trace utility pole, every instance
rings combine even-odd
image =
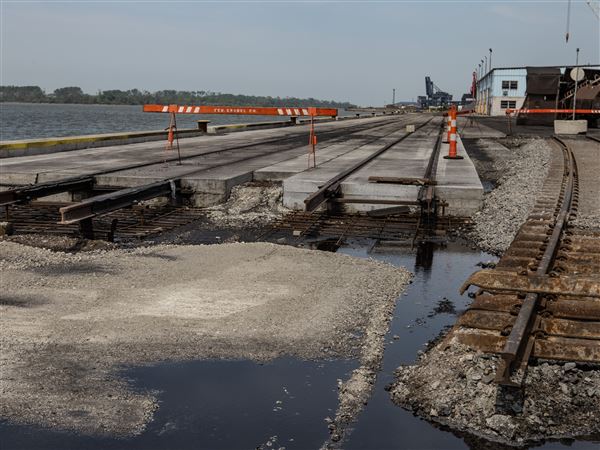
[[[393,98],[392,105],[395,105],[395,88],[393,88]]]
[[[578,62],[579,48],[577,48],[576,51],[576,61],[575,74],[576,72],[575,81],[575,87],[573,101],[573,111],[572,118],[573,122],[575,120],[576,112],[577,90],[578,86],[579,72]]]

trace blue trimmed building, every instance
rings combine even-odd
[[[482,77],[477,84],[476,101],[476,112],[483,114],[496,116],[505,114],[506,109],[511,108],[522,108],[526,95],[527,73],[527,68],[495,68]]]

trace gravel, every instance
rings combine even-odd
[[[442,342],[423,355],[417,365],[399,367],[395,373],[396,379],[390,389],[391,398],[397,404],[426,419],[494,441],[512,445],[522,445],[550,438],[555,439],[594,435],[600,432],[600,371],[572,363],[563,364],[543,362],[528,369],[523,392],[500,387],[493,382],[499,357],[475,352],[460,344]]]
[[[579,182],[579,193],[578,210],[576,218],[570,222],[573,226],[596,231],[600,230],[600,179],[598,174],[600,173],[600,143],[594,142],[589,140],[571,139],[570,144],[577,162]]]
[[[127,436],[141,432],[157,407],[155,393],[132,391],[120,374],[120,367],[165,361],[213,358],[241,358],[262,361],[285,355],[308,359],[357,357],[368,371],[372,360],[377,362],[393,305],[410,278],[408,272],[383,263],[337,254],[269,244],[229,244],[198,246],[161,245],[124,250],[98,250],[82,253],[64,253],[2,241],[0,245],[0,268],[2,272],[0,302],[2,352],[0,356],[0,416],[13,422],[43,426],[95,435]],[[350,402],[343,391],[340,396],[342,414]],[[370,387],[363,384],[351,394],[363,399],[362,391]],[[347,386],[356,385],[354,373]]]
[[[98,240],[89,240],[65,235],[49,234],[19,234],[17,235],[0,237],[1,239],[30,246],[43,248],[55,251],[68,252],[84,252],[104,249],[105,250],[117,248],[117,245],[106,241]]]
[[[369,322],[374,325],[367,327],[362,348],[359,357],[360,366],[352,372],[348,380],[339,383],[338,390],[339,403],[334,419],[329,419],[330,441],[324,443],[322,449],[338,448],[342,443],[347,430],[356,420],[358,416],[370,398],[375,384],[377,374],[381,368],[384,352],[386,334],[394,312],[394,303],[387,302],[378,304],[369,310]]]
[[[510,144],[515,147],[509,149],[497,142],[485,140],[479,140],[478,145],[490,159],[494,170],[499,176],[495,189],[484,195],[482,209],[473,216],[473,226],[466,237],[482,249],[493,254],[500,254],[508,248],[520,227],[525,222],[535,203],[536,199],[534,193],[540,189],[548,172],[552,150],[543,138],[524,141],[511,140]]]
[[[282,206],[283,189],[281,183],[255,182],[250,182],[232,188],[229,198],[225,203],[206,209],[207,215],[213,226],[234,228],[260,227],[278,219],[290,210]]]

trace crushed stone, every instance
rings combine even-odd
[[[375,304],[369,311],[369,323],[372,325],[367,327],[359,357],[360,366],[353,370],[349,378],[345,381],[338,384],[338,407],[334,418],[329,420],[330,440],[324,443],[321,448],[326,449],[338,448],[343,442],[346,431],[356,420],[371,396],[377,376],[382,364],[385,346],[385,337],[394,313],[394,303],[382,303]]]
[[[477,352],[456,343],[443,341],[422,355],[417,364],[399,367],[395,373],[395,381],[390,387],[391,399],[397,404],[428,420],[493,441],[516,446],[548,439],[556,439],[595,435],[600,432],[600,370],[571,363],[542,362],[538,365],[530,365],[526,376],[523,394],[517,390],[500,387],[493,381],[499,361],[498,357]]]
[[[281,183],[255,182],[249,182],[232,188],[230,196],[226,202],[206,209],[207,216],[214,226],[234,228],[256,227],[263,226],[283,216],[289,210],[282,205],[283,189]]]
[[[482,209],[473,215],[473,227],[465,232],[467,238],[480,248],[494,254],[501,254],[509,247],[520,227],[524,223],[534,206],[536,199],[532,194],[540,189],[546,177],[550,163],[551,150],[545,139],[517,140],[512,139],[511,143],[514,147],[509,149],[496,142],[480,140],[479,145],[483,147],[490,147],[486,154],[491,160],[494,169],[500,176],[494,189],[484,195]]]

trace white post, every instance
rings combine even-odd
[[[575,87],[574,94],[572,119],[574,122],[576,115],[576,102],[577,98],[578,78],[579,73],[578,62],[579,48],[577,48],[576,51],[576,66],[575,71],[576,75],[575,80]]]

